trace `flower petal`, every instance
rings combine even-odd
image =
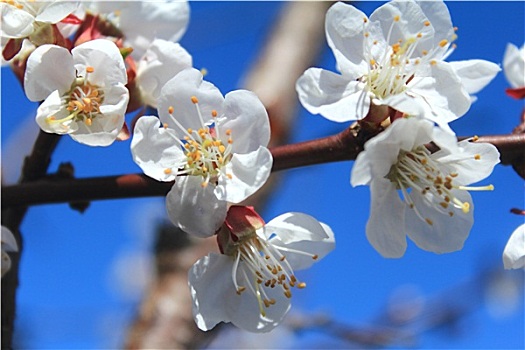
[[[225,97],[223,108],[223,115],[216,120],[220,127],[220,137],[223,141],[229,139],[225,134],[226,130],[230,130],[233,141],[232,146],[232,152],[237,153],[247,153],[255,151],[261,146],[267,146],[270,139],[270,127],[268,115],[263,104],[253,92],[245,90],[238,90],[228,93]]]
[[[198,260],[191,268],[188,273],[188,282],[193,303],[193,313],[194,319],[199,329],[206,331],[211,329],[222,321],[226,322],[230,322],[227,309],[230,303],[224,302],[233,296],[237,296],[232,280],[231,273],[233,266],[233,260],[229,257],[224,255],[213,253],[209,253],[208,255]]]
[[[73,58],[67,49],[54,45],[42,45],[34,50],[28,58],[24,80],[24,87],[26,95],[30,101],[41,101],[47,98],[53,91],[58,90],[60,95],[66,93],[70,88],[75,79],[75,71]],[[60,62],[60,64],[55,63]]]
[[[160,126],[160,122],[158,118],[153,116],[145,116],[138,119],[134,129],[133,138],[131,144],[131,151],[133,156],[133,160],[139,165],[145,174],[159,181],[171,181],[175,180],[180,162],[185,161],[184,153],[181,149],[181,145],[175,141],[174,136],[170,135],[170,131]],[[166,169],[173,170],[167,174]]]
[[[372,180],[370,187],[371,197],[371,211],[369,219],[366,226],[366,235],[369,241],[376,250],[385,258],[397,258],[403,256],[407,248],[406,235],[404,231],[404,222],[403,211],[405,206],[399,197],[394,186],[390,181],[383,179]]]
[[[517,269],[525,267],[525,224],[522,224],[513,232],[506,245],[503,254],[503,260],[505,269]]]
[[[136,81],[141,91],[142,98],[145,104],[149,105],[155,108],[157,107],[157,99],[160,95],[161,89],[167,81],[184,69],[192,67],[192,57],[180,44],[160,39],[156,39],[151,44],[145,54],[141,59],[138,64]]]
[[[42,130],[49,133],[64,134],[69,134],[75,132],[78,128],[77,123],[71,120],[64,123],[55,123],[49,122],[48,118],[55,117],[54,119],[59,120],[67,117],[69,113],[63,104],[60,95],[58,91],[55,91],[50,94],[38,108],[35,120]]]
[[[49,23],[56,23],[60,21],[66,17],[77,9],[79,5],[79,1],[55,1],[51,2],[44,2],[44,5],[40,7],[38,12],[35,18],[35,21]]]
[[[223,223],[227,212],[227,201],[218,200],[214,193],[213,186],[201,187],[202,179],[200,176],[180,176],[177,180],[168,194],[166,198],[166,204],[168,215],[172,223],[188,233],[202,238],[212,236]]]
[[[332,50],[336,59],[338,68],[344,75],[350,74],[352,75],[358,72],[364,73],[367,71],[367,67],[362,50],[364,37],[364,21],[369,19],[365,14],[353,6],[345,4],[341,2],[338,2],[329,8],[326,14],[325,28],[328,44]],[[355,76],[354,79],[359,76]]]
[[[100,86],[116,84],[118,83],[127,84],[127,74],[122,56],[116,44],[109,40],[103,39],[98,39],[86,42],[76,47],[71,51],[76,65],[81,65],[84,71],[86,66],[90,66],[94,67],[94,72],[89,73],[89,81]]]
[[[424,199],[423,195],[417,194],[411,195],[414,205],[414,209],[407,206],[405,210],[405,223],[408,236],[422,249],[436,253],[446,253],[461,250],[473,224],[473,205],[471,205],[469,213],[464,213],[460,208],[456,208],[450,205],[448,210],[439,210],[440,206],[436,203],[431,204]],[[463,202],[472,203],[472,199],[468,191],[452,190],[452,194],[458,199]],[[415,213],[416,209],[419,213],[419,216]],[[427,194],[430,199],[431,194]]]
[[[296,88],[302,105],[310,112],[314,114],[320,114],[331,121],[340,122],[362,119],[368,112],[370,105],[370,99],[364,89],[363,84],[347,77],[336,74],[332,72],[317,68],[310,68],[299,78],[296,84]]]
[[[2,22],[0,28],[0,37],[5,38],[23,38],[29,36],[33,31],[33,24],[35,20],[34,16],[27,12],[5,2],[0,2],[0,10]]]
[[[320,260],[335,248],[335,239],[334,234],[329,226],[306,214],[290,212],[279,216],[270,221],[263,229],[260,234],[264,234],[265,238],[280,251],[286,258],[291,267],[295,270],[305,269],[309,267],[315,262]]]
[[[234,154],[229,163],[221,169],[221,175],[219,178],[219,183],[214,192],[218,199],[234,203],[239,203],[254,193],[263,186],[270,174],[272,166],[273,160],[271,153],[266,147],[260,146],[258,150],[245,154]]]
[[[448,62],[459,77],[463,86],[469,94],[476,94],[488,84],[496,75],[502,69],[496,64],[488,61],[478,59],[459,61]]]
[[[519,49],[514,45],[508,42],[506,49],[503,60],[503,67],[505,76],[510,85],[514,88],[519,88],[525,86],[525,44]]]
[[[7,227],[3,226],[1,226],[1,247],[2,251],[10,251],[14,252],[18,251],[18,245],[12,233]]]
[[[168,111],[169,107],[174,107],[173,116],[184,128],[190,128],[197,130],[202,127],[198,113],[199,109],[204,123],[212,123],[212,111],[215,110],[220,116],[222,113],[222,107],[224,99],[220,91],[212,84],[204,80],[201,72],[195,69],[185,69],[167,82],[161,90],[161,94],[158,100],[158,109],[161,122],[167,123],[169,127],[173,127],[174,122]],[[185,133],[176,129],[180,139],[184,137]],[[198,108],[192,101],[193,96],[197,97],[198,101]]]

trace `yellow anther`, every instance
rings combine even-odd
[[[426,26],[430,26],[431,22],[430,24],[430,20],[429,22],[428,20],[424,22],[425,27]]]
[[[212,110],[211,113],[212,117],[217,117],[218,114],[216,110]]]
[[[195,96],[191,96],[191,99],[192,103],[197,104],[198,102],[198,98]]]
[[[423,37],[422,36],[422,33],[418,33],[417,36],[419,38]]]
[[[168,128],[168,124],[167,123],[163,123],[163,128],[166,129]]]
[[[193,133],[193,129],[192,128],[188,128],[187,131],[189,134]]]
[[[422,50],[422,55],[424,56],[428,54],[428,51],[426,50]]]
[[[312,258],[313,260],[317,260],[318,259],[318,255],[316,254],[317,255],[313,255]]]
[[[365,17],[363,17],[363,22],[366,23],[368,22],[368,19]]]
[[[442,47],[446,46],[448,44],[448,40],[444,39],[440,41],[439,46]]]
[[[233,139],[231,138],[229,138],[228,141],[229,144],[232,144],[233,143]]]
[[[226,149],[226,148],[225,146],[221,144],[221,145],[218,146],[219,151],[220,153],[224,153]]]
[[[208,70],[205,68],[201,68],[200,71],[203,76],[203,77],[207,75],[208,74]]]
[[[201,185],[202,188],[206,188],[208,186],[208,182],[204,181],[206,182],[202,182]]]
[[[368,33],[370,32],[365,32],[364,35],[367,39],[368,38],[370,34]]]
[[[270,305],[270,302],[268,300],[264,299],[263,302],[266,308],[267,306],[267,309]]]
[[[297,287],[298,288],[300,289],[304,289],[306,287],[306,283],[304,282],[302,282],[298,284]]]
[[[425,218],[425,220],[427,224],[432,226],[433,225],[433,221],[431,219],[427,218]]]
[[[229,136],[230,136],[232,131],[230,130],[232,129],[227,129],[225,132],[226,135]]]
[[[475,160],[480,160],[481,158],[480,154],[476,154],[474,157]]]
[[[291,298],[292,294],[291,294],[290,290],[286,290],[285,289],[284,294],[287,298]]]
[[[393,52],[396,54],[400,51],[401,47],[399,43],[396,43],[392,45]]]
[[[458,27],[456,26],[452,28],[454,29],[452,30],[457,31],[458,29]]]
[[[370,65],[373,66],[376,64],[376,61],[373,59],[370,60]]]
[[[437,61],[435,60],[431,60],[430,63],[433,67],[434,66],[437,64]]]
[[[464,214],[465,212],[465,214],[469,212],[470,210],[470,204],[468,202],[464,202],[462,205],[462,210]]]
[[[174,107],[173,106],[169,106],[168,108],[168,112],[169,114],[173,114],[174,110]]]
[[[446,202],[440,202],[440,204],[439,202],[440,206],[444,208],[445,210],[448,206],[448,203]]]
[[[397,22],[400,20],[400,16],[398,15],[397,14],[394,18],[394,21]]]
[[[90,66],[87,66],[86,68],[86,72],[89,73],[93,73],[94,71],[94,67]]]
[[[172,169],[170,168],[166,168],[165,170],[164,168],[164,172],[167,176],[168,175],[172,173]]]
[[[92,119],[90,118],[86,118],[84,121],[84,122],[87,126],[91,126],[92,124]]]
[[[91,103],[91,99],[86,97],[84,98],[82,98],[82,100],[86,105],[90,105]]]
[[[246,290],[246,287],[242,286],[241,286],[237,289],[236,293],[239,295]]]

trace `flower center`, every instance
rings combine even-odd
[[[104,92],[97,85],[91,84],[88,80],[88,74],[94,72],[94,68],[89,65],[86,69],[85,77],[77,77],[70,91],[62,98],[63,102],[66,106],[66,110],[70,113],[67,117],[57,120],[55,116],[51,116],[46,119],[49,124],[59,123],[67,129],[68,128],[67,124],[72,121],[83,122],[88,126],[92,126],[92,120],[101,114],[100,107],[104,99]]]
[[[415,206],[411,196],[417,193],[421,195],[427,203],[431,205],[439,211],[447,214],[452,217],[454,214],[453,208],[460,209],[465,214],[470,211],[471,203],[462,201],[455,196],[453,190],[494,190],[493,185],[474,187],[459,186],[454,183],[454,178],[458,177],[458,173],[452,172],[446,174],[440,170],[444,165],[431,158],[431,152],[424,146],[420,146],[410,151],[401,151],[398,157],[397,163],[392,166],[389,172],[385,177],[395,184],[397,188],[402,191],[403,198],[410,208],[414,209],[418,216],[429,225],[433,225],[432,220],[421,215]],[[477,153],[474,158],[479,161],[482,157]]]
[[[438,45],[429,52],[426,49],[416,54],[416,49],[425,34],[419,32],[415,37],[411,37],[405,40],[401,39],[390,45],[393,31],[400,21],[400,16],[395,16],[390,27],[386,40],[389,47],[383,51],[382,55],[377,54],[377,49],[378,41],[370,39],[370,32],[367,31],[368,21],[367,17],[363,19],[364,27],[363,53],[365,58],[368,63],[368,73],[358,79],[365,84],[367,91],[373,94],[377,98],[384,98],[404,92],[407,88],[408,83],[412,80],[418,70],[424,65],[429,63],[432,65],[437,62],[432,58],[437,51],[445,47],[450,42],[446,39],[441,40]],[[451,53],[455,47],[454,45],[447,53],[443,55],[443,59]],[[423,22],[423,28],[430,26],[430,21]],[[419,58],[413,56],[421,54]]]
[[[291,289],[295,287],[301,289],[306,287],[306,283],[298,281],[291,266],[286,259],[285,252],[292,252],[310,256],[316,260],[318,256],[274,245],[270,242],[262,239],[255,232],[242,239],[236,244],[236,248],[230,253],[236,259],[232,271],[232,279],[238,295],[244,292],[247,288],[256,296],[259,306],[259,310],[262,316],[266,315],[265,309],[277,303],[275,299],[268,296],[266,289],[280,288],[286,298],[291,298],[292,294]],[[241,275],[247,284],[247,287],[239,284],[238,279]]]
[[[174,118],[173,113],[174,109],[171,105],[168,109],[168,111],[178,129],[182,131],[185,135],[183,140],[176,139],[181,145],[185,154],[186,158],[182,163],[177,164],[173,167],[164,169],[165,174],[169,174],[176,170],[178,175],[185,175],[202,176],[203,180],[202,187],[206,187],[210,182],[216,183],[222,167],[228,163],[232,156],[231,154],[233,141],[230,129],[225,130],[225,134],[228,138],[226,144],[219,138],[219,123],[215,120],[218,111],[212,110],[211,115],[214,121],[208,124],[204,123],[202,115],[199,106],[197,97],[192,96],[191,99],[196,108],[197,113],[200,121],[201,127],[197,130],[190,128],[185,128]],[[227,178],[232,178],[232,174],[226,174]],[[166,123],[163,127],[167,128]]]

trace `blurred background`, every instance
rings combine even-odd
[[[504,271],[501,256],[509,235],[524,221],[522,216],[510,214],[510,207],[525,208],[523,181],[510,167],[498,166],[484,184],[494,184],[496,191],[473,193],[475,223],[463,250],[450,254],[438,255],[420,250],[410,242],[405,257],[393,260],[383,259],[368,243],[364,231],[369,212],[369,189],[365,187],[352,188],[349,183],[352,162],[340,162],[280,172],[260,213],[266,221],[288,211],[304,212],[330,225],[336,235],[337,249],[310,269],[297,273],[309,287],[294,294],[292,310],[282,327],[267,335],[246,334],[230,327],[222,327],[196,346],[218,348],[407,348],[524,348],[524,330],[523,271]],[[26,243],[22,257],[15,340],[15,348],[63,349],[84,348],[120,348],[129,341],[129,329],[136,319],[141,302],[155,279],[158,262],[154,255],[170,244],[176,248],[196,243],[177,238],[169,242],[162,240],[178,234],[166,222],[164,198],[94,201],[83,214],[70,209],[67,204],[34,206],[30,209],[21,228]],[[273,2],[191,2],[190,26],[180,42],[194,58],[194,67],[208,70],[206,78],[224,93],[246,86],[246,76],[260,55],[280,14],[291,3]],[[484,59],[501,64],[507,41],[520,47],[524,42],[525,2],[447,2],[454,23],[458,28],[458,48],[448,60]],[[28,102],[21,87],[8,67],[2,67],[1,82],[2,94],[1,119],[2,173],[4,183],[16,183],[24,154],[28,153],[38,132],[34,118],[37,104]],[[451,125],[458,135],[509,134],[518,123],[524,102],[508,98],[504,91],[508,84],[501,72],[488,87],[481,91],[468,113]],[[63,136],[53,157],[50,172],[56,171],[60,163],[72,162],[77,178],[141,172],[131,158],[128,141],[116,143],[108,148],[89,148]],[[331,135],[350,125],[331,123],[300,108],[289,133],[289,142],[298,142]],[[335,71],[335,59],[324,42],[314,65]],[[369,15],[381,2],[354,2],[355,6]],[[177,333],[180,329],[167,327],[166,332]]]

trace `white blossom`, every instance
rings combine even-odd
[[[192,57],[180,44],[160,39],[156,39],[151,44],[143,57],[139,60],[137,69],[136,82],[141,94],[141,97],[144,103],[155,108],[157,107],[157,100],[160,95],[161,88],[172,78],[181,71],[192,66]]]
[[[503,256],[503,260],[505,269],[519,269],[525,267],[525,224],[522,224],[513,232],[506,245],[504,249]]]
[[[29,36],[40,26],[45,23],[50,24],[54,24],[62,20],[78,8],[78,1],[33,1],[9,0],[0,2],[1,22],[0,38],[24,38]]]
[[[193,304],[193,313],[196,324],[202,330],[210,330],[220,322],[230,322],[240,328],[253,332],[269,332],[281,322],[289,310],[291,298],[296,289],[306,288],[306,283],[298,280],[294,271],[307,268],[333,250],[335,246],[334,234],[328,225],[319,222],[312,217],[301,213],[286,213],[272,220],[265,225],[263,221],[251,208],[232,206],[229,211],[227,220],[218,235],[218,241],[222,254],[211,253],[197,261],[190,270],[188,275]]]
[[[187,1],[174,0],[159,0],[157,1],[94,1],[89,5],[89,9],[103,15],[115,25],[124,35],[126,44],[130,45],[134,50],[131,55],[138,60],[146,51],[154,39],[162,39],[174,42],[178,42],[185,32],[189,22],[190,9]]]
[[[518,88],[525,87],[525,44],[519,49],[514,45],[508,42],[506,49],[503,60],[503,68],[505,76],[510,85],[514,88]]]
[[[419,115],[434,121],[449,131],[448,123],[466,113],[471,103],[469,93],[477,92],[491,80],[500,69],[496,64],[481,60],[472,60],[449,63],[444,61],[454,49],[455,31],[447,8],[442,1],[424,1],[420,2],[396,0],[385,4],[375,10],[369,18],[354,6],[336,2],[327,12],[325,29],[328,43],[336,58],[338,74],[319,68],[309,68],[299,79],[296,86],[301,103],[311,113],[320,114],[330,120],[340,122],[365,118],[371,104],[388,106],[406,115]]]
[[[226,215],[227,202],[239,203],[255,192],[264,184],[270,173],[273,160],[270,152],[266,147],[269,141],[270,131],[268,115],[263,105],[253,93],[245,90],[239,90],[228,93],[224,98],[216,87],[203,79],[202,75],[197,69],[185,69],[165,84],[161,91],[158,103],[160,121],[155,117],[150,116],[142,117],[137,121],[131,146],[134,161],[141,167],[145,174],[159,181],[176,181],[166,199],[168,214],[173,223],[187,232],[201,237],[213,235],[223,222]]]
[[[451,252],[461,249],[473,223],[473,209],[472,199],[468,191],[477,190],[492,190],[493,186],[470,187],[466,186],[488,177],[499,160],[499,153],[493,145],[486,143],[477,143],[466,140],[458,142],[453,135],[435,126],[429,121],[417,118],[400,118],[382,133],[368,141],[354,163],[351,178],[351,185],[370,185],[371,195],[371,212],[366,228],[366,233],[369,241],[380,254],[386,257],[399,257],[403,255],[407,245],[405,236],[407,235],[422,249],[437,253]],[[432,154],[424,145],[433,141],[440,149]]]
[[[5,226],[1,226],[1,273],[2,277],[10,270],[11,264],[11,260],[7,252],[18,252],[18,245],[11,231]]]
[[[68,134],[76,141],[92,146],[107,146],[113,142],[124,125],[124,116],[130,95],[126,87],[127,77],[123,59],[118,48],[112,41],[100,39],[84,43],[76,47],[70,52],[64,48],[54,45],[44,45],[37,48],[29,57],[24,79],[24,86],[27,97],[32,101],[44,101],[38,108],[36,120],[42,130],[49,133]]]

